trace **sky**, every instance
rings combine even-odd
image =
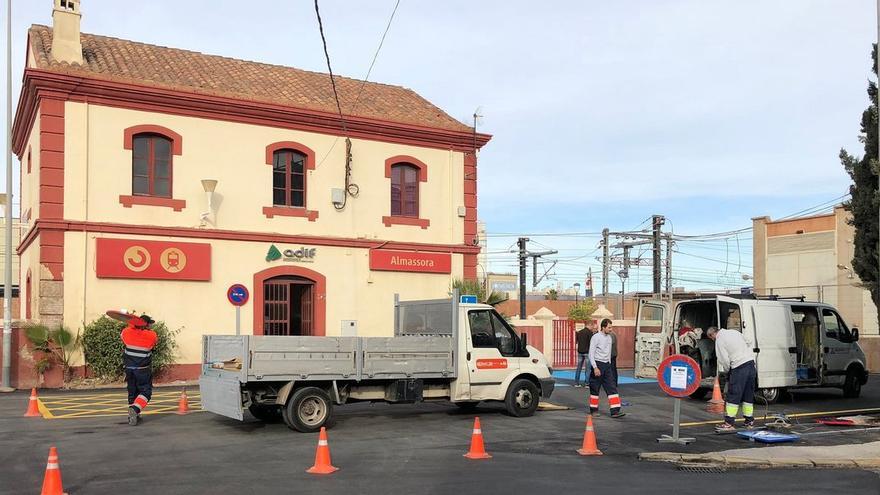
[[[663,229],[690,236],[748,228],[754,216],[779,218],[801,211],[814,212],[847,194],[849,180],[837,158],[841,146],[859,155],[859,117],[867,105],[866,86],[871,74],[870,48],[878,33],[874,0],[699,0],[557,1],[553,2],[401,0],[369,80],[410,87],[457,119],[470,123],[478,110],[478,130],[494,136],[479,158],[479,215],[489,231],[488,271],[514,272],[515,256],[508,252],[517,235],[528,234],[532,250],[556,249],[555,265],[540,285],[568,287],[591,270],[598,288],[597,232],[641,229],[652,214],[662,214],[670,220]],[[84,32],[323,72],[326,68],[312,1],[153,0],[146,2],[82,0]],[[319,0],[334,73],[355,78],[364,78],[397,0]],[[705,242],[679,242],[673,257],[675,285],[691,288],[732,288],[750,284],[740,278],[752,272],[751,232]],[[28,25],[51,24],[51,0],[13,0],[13,100],[18,101]],[[650,289],[650,268],[634,270],[626,288]],[[611,288],[619,290],[620,279],[612,275]]]

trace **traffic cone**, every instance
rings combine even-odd
[[[52,446],[50,449],[42,488],[41,495],[66,495],[63,491],[60,467],[56,447]]]
[[[322,427],[320,431],[314,466],[308,469],[306,473],[319,474],[330,474],[340,469],[331,465],[331,458],[327,436],[325,427]]]
[[[584,436],[582,446],[582,448],[577,450],[578,453],[583,456],[600,456],[604,454],[598,449],[593,425],[592,416],[588,414],[586,423]]]
[[[182,392],[181,396],[179,400],[178,411],[177,409],[176,414],[181,415],[187,415],[190,411],[188,403],[188,399],[185,388],[184,388]]]
[[[37,391],[36,388],[32,388],[31,394],[29,400],[27,410],[23,417],[40,417],[41,413],[39,412]]]
[[[463,456],[470,459],[487,459],[492,457],[485,450],[480,420],[479,417],[475,417],[471,441],[470,449],[468,453]]]
[[[707,411],[711,413],[724,413],[724,401],[721,390],[718,377],[716,375],[714,382],[712,398],[708,402],[707,407]]]

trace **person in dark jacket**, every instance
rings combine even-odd
[[[612,331],[608,332],[612,339],[611,358],[611,368],[614,375],[613,378],[616,387],[618,385],[618,372],[617,365],[618,345],[618,341],[616,333]]]
[[[575,387],[583,387],[586,385],[580,383],[580,379],[581,369],[583,368],[585,372],[585,382],[589,381],[590,372],[589,371],[590,367],[588,363],[589,359],[589,354],[590,339],[597,329],[596,321],[588,321],[586,326],[576,333],[577,352],[578,354],[577,365],[575,375]]]
[[[133,426],[138,424],[141,412],[146,408],[152,393],[152,352],[158,340],[157,333],[150,328],[155,321],[149,316],[144,314],[139,317],[135,316],[130,318],[127,326],[122,330],[121,337],[124,345],[123,360],[127,385],[128,399],[129,406],[128,419],[129,424]]]

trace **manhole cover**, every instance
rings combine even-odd
[[[679,471],[690,473],[709,474],[717,474],[724,473],[728,470],[724,467],[716,465],[698,464],[681,464],[677,467]]]

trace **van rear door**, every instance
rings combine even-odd
[[[796,369],[797,353],[794,325],[789,305],[776,301],[754,301],[749,303],[752,322],[751,331],[746,327],[744,334],[745,338],[753,347],[756,353],[756,359],[759,388],[767,388],[793,386],[797,384]]]
[[[664,354],[664,350],[671,334],[671,321],[672,317],[669,303],[651,300],[640,300],[637,312],[634,369],[634,376],[642,378],[655,378]]]

